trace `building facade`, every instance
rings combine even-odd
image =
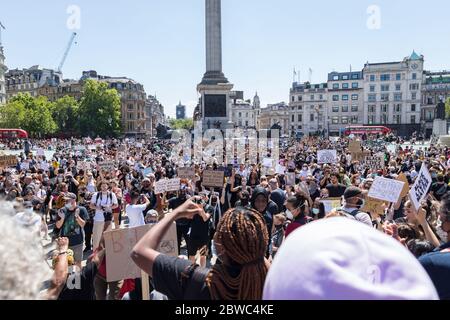
[[[146,118],[147,126],[147,130],[149,130],[149,134],[153,137],[157,135],[156,129],[158,126],[160,124],[165,126],[167,124],[163,106],[155,96],[149,95],[147,98],[145,106],[146,113],[147,119]]]
[[[5,104],[6,102],[6,91],[5,74],[7,70],[7,68],[5,64],[5,58],[3,48],[4,47],[0,45],[0,105]]]
[[[233,96],[232,105],[232,120],[236,128],[249,129],[258,129],[258,120],[260,113],[260,99],[257,93],[256,93],[252,103],[250,100],[243,100],[243,92],[242,95],[237,95]]]
[[[425,71],[424,73],[422,91],[422,113],[421,117],[422,121],[422,129],[425,133],[426,137],[430,137],[433,132],[433,123],[436,116],[436,111],[438,103],[445,103],[450,97],[450,71],[443,71],[435,72]]]
[[[325,133],[327,130],[326,122],[327,118],[327,102],[328,98],[327,89],[327,83],[311,84],[308,82],[300,84],[301,83],[294,82],[290,92],[289,115],[288,134],[291,136],[295,136],[298,131],[306,135]]]
[[[421,128],[421,120],[422,82],[424,62],[424,57],[414,53],[400,62],[374,63],[367,63],[363,69],[364,81],[364,125],[381,125],[389,127],[398,135],[406,137],[411,135],[414,132],[420,132]]]
[[[38,89],[44,86],[58,87],[62,80],[62,74],[54,70],[43,68],[37,65],[30,68],[21,70],[17,69],[10,70],[5,74],[6,88],[6,98],[8,100],[20,93],[28,93],[32,96],[35,97],[39,96]]]
[[[267,130],[271,129],[275,125],[279,125],[281,128],[280,136],[288,136],[290,132],[289,119],[289,106],[284,102],[273,104],[269,104],[266,108],[262,108],[260,112],[259,121],[259,130]]]
[[[176,107],[176,119],[186,119],[186,106],[181,104],[181,100],[178,105]]]
[[[339,136],[345,127],[353,125],[362,125],[364,116],[364,86],[363,73],[360,71],[356,72],[333,72],[328,74],[328,95],[327,114],[327,130],[330,136]]]

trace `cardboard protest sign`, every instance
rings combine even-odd
[[[352,158],[352,161],[362,161],[367,157],[371,155],[371,152],[367,150],[365,150],[362,152],[353,153],[351,154]]]
[[[131,259],[130,254],[133,248],[136,244],[154,225],[146,225],[134,228],[118,229],[104,233],[106,252],[106,266],[107,282],[118,281],[125,279],[131,279],[140,278],[141,274],[140,270]],[[158,251],[162,253],[175,257],[179,256],[178,255],[176,226],[174,222],[159,245]]]
[[[348,148],[351,153],[356,153],[361,152],[361,142],[358,140],[352,140],[354,141],[350,141],[349,146]]]
[[[166,190],[167,184],[167,180],[165,179],[164,179],[157,181],[155,184],[155,194],[161,194],[165,192]]]
[[[401,173],[397,178],[398,181],[401,181],[405,183],[405,184],[401,193],[401,197],[403,198],[408,195],[409,191],[409,183],[407,178],[405,174],[403,173]]]
[[[195,177],[195,169],[190,167],[181,167],[177,169],[177,176],[181,179],[193,180]]]
[[[337,151],[335,150],[318,150],[317,153],[318,164],[332,164],[337,162]]]
[[[371,168],[373,170],[379,170],[384,169],[385,165],[384,155],[375,155],[373,156],[366,156],[362,163],[361,163],[363,167]]]
[[[208,187],[217,187],[222,188],[224,184],[224,171],[205,170],[203,173],[203,183],[202,181],[203,186]]]
[[[288,186],[292,186],[295,185],[296,177],[295,178],[295,173],[293,172],[288,172],[290,173],[286,173],[286,183]]]
[[[425,164],[423,164],[418,176],[417,177],[414,184],[409,193],[410,198],[413,203],[416,210],[420,208],[420,202],[426,198],[429,189],[432,183],[432,179],[430,174]]]
[[[4,167],[2,168],[16,166],[18,161],[16,156],[11,155],[3,156],[4,155],[0,156],[0,167]]]
[[[399,199],[404,186],[404,182],[399,181],[385,178],[381,177],[377,177],[374,181],[369,192],[368,196],[372,198],[381,200],[393,203],[397,203]]]
[[[115,169],[115,165],[114,161],[101,161],[103,162],[99,162],[99,164],[100,170],[105,171],[113,171]]]
[[[368,213],[379,215],[383,215],[384,211],[384,209],[387,205],[384,201],[368,197],[366,200],[365,204],[361,211]]]
[[[321,204],[322,202],[324,206],[325,215],[326,214],[330,213],[333,209],[336,209],[341,207],[341,198],[326,198],[328,199],[324,199],[320,200]]]
[[[171,179],[167,180],[166,187],[166,191],[170,192],[172,191],[176,191],[180,190],[180,178],[173,178],[175,179]]]

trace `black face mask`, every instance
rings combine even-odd
[[[356,203],[357,206],[361,208],[362,207],[364,206],[365,202],[363,199],[358,199],[358,201]]]

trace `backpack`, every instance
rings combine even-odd
[[[112,192],[108,191],[107,194],[107,199],[109,198],[111,205],[112,203]],[[96,196],[95,204],[96,203],[97,205],[99,197],[100,196],[102,195],[102,192],[98,192]],[[102,198],[99,200],[102,201]]]

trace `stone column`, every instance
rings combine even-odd
[[[221,0],[206,0],[206,72],[222,72],[222,52],[221,15]]]

